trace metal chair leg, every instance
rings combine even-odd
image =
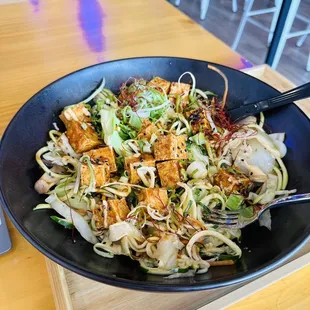
[[[245,0],[244,2],[243,11],[246,11],[248,3],[249,3],[249,0]]]
[[[290,7],[285,23],[276,51],[271,66],[275,70],[277,66],[281,57],[283,50],[285,46],[288,34],[289,34],[294,20],[300,3],[300,0],[294,0],[293,2],[292,0]]]
[[[206,16],[208,10],[209,4],[209,0],[201,0],[201,4],[200,19],[203,20],[207,17]]]
[[[238,9],[238,5],[237,0],[232,0],[232,10],[235,14],[236,13]]]
[[[310,52],[309,55],[306,69],[309,73],[310,70]]]
[[[296,43],[296,46],[301,47],[304,42],[306,39],[308,34],[304,34],[306,35],[301,36]],[[310,30],[310,24],[309,22],[307,29],[308,30]]]
[[[252,7],[254,2],[254,0],[248,0],[246,7],[241,19],[237,32],[235,39],[231,47],[232,47],[233,50],[237,50],[236,49],[240,41],[242,35],[248,18],[248,14]]]
[[[268,47],[269,47],[272,40],[273,36],[276,26],[280,11],[282,3],[282,0],[275,0],[276,11],[273,14],[272,23],[271,21],[270,31],[268,37]]]

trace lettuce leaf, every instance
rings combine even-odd
[[[240,207],[243,201],[243,197],[240,195],[230,195],[226,202],[226,207],[231,210],[234,211],[235,211],[241,208]]]

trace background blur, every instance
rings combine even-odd
[[[233,45],[244,10],[245,0],[237,0],[237,10],[234,14],[232,6],[232,0],[210,0],[205,20],[200,19],[201,7],[201,0],[180,0],[179,9],[206,29],[230,46]],[[307,62],[310,48],[310,33],[300,48],[295,45],[300,37],[288,39],[276,70],[284,75],[296,84],[301,84],[310,81],[310,72],[306,71]],[[253,64],[256,65],[264,63],[268,49],[267,45],[268,33],[247,21],[236,51],[243,56]],[[298,9],[297,14],[305,17],[308,21],[295,18],[293,24],[291,31],[298,31],[307,29],[310,24],[310,0],[302,0]],[[254,0],[251,11],[275,7],[275,0]],[[266,13],[252,17],[255,20],[269,28],[271,24],[273,13]],[[177,1],[171,0],[172,5]]]

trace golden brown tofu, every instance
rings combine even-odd
[[[152,135],[152,134],[156,134],[158,131],[158,129],[156,125],[148,120],[149,119],[144,119],[142,123],[142,126],[140,131],[138,135],[137,134],[137,139],[145,139],[149,141]]]
[[[187,113],[187,118],[192,127],[193,134],[194,133],[209,131],[212,131],[212,129],[209,122],[207,118],[206,110],[202,108],[198,108]]]
[[[228,172],[227,170],[223,169],[219,169],[217,173],[214,178],[214,182],[216,186],[217,185],[227,193],[225,194],[229,194],[233,192],[238,191],[249,188],[251,187],[253,183],[244,175],[240,173],[235,172],[235,173]]]
[[[88,124],[85,124],[84,128],[83,130],[82,125],[80,122],[74,121],[70,121],[68,126],[66,135],[67,135],[70,144],[76,153],[82,153],[90,150],[103,143],[100,141],[97,134],[93,128]]]
[[[104,205],[99,205],[97,204],[93,212],[93,214],[95,221],[96,228],[99,230],[106,229],[111,225],[121,221],[125,220],[127,216],[130,211],[128,207],[125,199],[122,199],[118,200],[108,200],[107,203],[107,207]]]
[[[168,81],[159,77],[155,77],[146,85],[158,88],[158,90],[162,91],[163,90],[167,95],[168,93],[170,88],[170,84],[172,84]]]
[[[109,163],[105,162],[101,164],[92,164],[93,170],[94,170],[95,180],[95,188],[99,188],[109,181],[110,176],[110,172]],[[81,167],[81,185],[89,186],[90,185],[91,177],[91,172],[87,164],[82,162]]]
[[[174,82],[172,82],[171,85],[169,94],[170,100],[172,103],[176,103],[176,98],[179,97],[180,97],[180,102],[182,106],[185,106],[189,101],[189,94],[191,86],[189,84]]]
[[[143,202],[146,204],[150,204],[152,208],[154,208],[162,212],[165,211],[168,203],[168,199],[167,190],[162,188],[145,188],[140,190],[137,194],[138,203],[139,202]]]
[[[152,155],[148,154],[143,154],[141,155],[136,155],[130,156],[125,158],[125,161],[124,166],[127,171],[129,175],[129,182],[132,184],[136,184],[140,182],[141,180],[137,172],[137,169],[143,166],[151,167],[155,167],[155,161]]]
[[[96,204],[96,206],[93,210],[93,215],[95,223],[95,225],[98,230],[102,230],[108,227],[104,227],[107,226],[107,221],[105,221],[104,212],[104,206],[102,205]]]
[[[90,114],[84,103],[80,103],[73,106],[65,108],[59,116],[63,123],[64,123],[66,127],[67,129],[69,124],[72,120],[74,121],[78,121],[82,123],[88,123],[91,121]]]
[[[179,135],[181,136],[177,136],[177,159],[187,159],[188,157],[186,147],[186,143],[187,137],[183,135]]]
[[[181,168],[178,160],[169,160],[171,161],[166,161],[158,163],[156,165],[160,179],[162,187],[175,187],[179,181],[180,182],[181,182],[181,178],[180,171]]]
[[[103,162],[108,162],[108,163],[110,167],[110,172],[116,172],[117,170],[117,168],[115,160],[115,155],[112,147],[104,147],[102,148],[94,149],[84,153],[84,155],[88,155],[91,159],[93,161],[98,164],[102,163]]]
[[[129,170],[130,166],[130,164],[140,162],[150,161],[154,161],[154,159],[152,155],[150,154],[135,154],[137,155],[129,156],[125,157],[124,164],[124,166],[125,170]]]
[[[128,207],[125,199],[116,200],[118,199],[114,200],[108,200],[108,213],[109,221],[111,224],[125,220],[127,216],[130,211]]]
[[[176,159],[187,159],[186,142],[186,136],[175,136],[175,135],[171,133],[166,136],[160,136],[158,139],[154,144],[154,153],[155,159],[156,161],[160,161]]]

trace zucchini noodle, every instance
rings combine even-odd
[[[106,258],[113,258],[114,256],[114,254],[110,252],[107,251],[107,247],[100,243],[96,243],[93,247],[93,250],[99,255]]]
[[[263,112],[260,112],[260,120],[259,125],[262,129],[263,128],[265,119]]]
[[[206,230],[207,231],[202,231],[197,233],[191,238],[186,246],[186,250],[190,258],[192,258],[192,249],[194,244],[202,238],[207,236],[211,236],[216,238],[220,240],[226,244],[234,251],[235,255],[240,257],[242,253],[241,249],[233,242],[222,234],[216,231]]]
[[[132,155],[135,154],[140,154],[139,145],[138,147],[137,141],[130,139],[132,140],[127,140],[124,142],[123,143],[123,148],[127,151],[131,153]]]
[[[190,187],[187,184],[183,183],[178,183],[178,186],[182,187],[186,191],[182,194],[181,198],[180,207],[182,209],[183,213],[184,214],[188,213],[192,218],[196,219],[197,217],[196,203],[193,197],[192,191]]]
[[[180,82],[183,76],[187,74],[189,74],[191,76],[192,82],[192,86],[191,90],[190,95],[193,96],[196,88],[196,79],[194,75],[190,72],[185,72],[179,77],[178,82],[180,85]]]
[[[41,157],[44,153],[49,152],[49,148],[48,147],[44,147],[40,149],[39,149],[36,154],[36,160],[38,164],[43,170],[44,171],[49,174],[49,176],[56,178],[63,179],[61,178],[66,178],[71,175],[63,174],[61,174],[55,173],[48,168],[43,162],[41,158]]]
[[[54,143],[57,143],[57,138],[54,136],[59,136],[57,137],[61,136],[62,133],[56,130],[50,130],[49,132],[49,136]]]
[[[106,195],[112,194],[114,194],[109,196],[113,197],[116,196],[125,198],[126,197],[130,194],[131,190],[131,187],[126,184],[123,184],[119,183],[121,184],[117,184],[110,186],[104,186],[103,191]]]
[[[145,186],[150,188],[154,188],[155,186],[155,178],[156,178],[155,174],[156,168],[154,167],[149,167],[143,166],[137,169],[137,173],[140,178]],[[149,176],[149,178],[146,177]]]
[[[282,184],[281,189],[285,190],[288,183],[288,173],[286,168],[281,158],[280,157],[276,157],[276,159],[282,171],[283,178],[282,179]]]
[[[221,205],[221,209],[224,210],[225,208],[225,201],[223,197],[219,194],[216,193],[210,194],[204,197],[200,202],[200,203],[205,205],[208,206],[208,204],[210,209],[210,205],[209,204],[211,200],[218,200]]]
[[[228,81],[224,73],[210,64],[209,69],[219,74],[224,79],[224,91],[221,104],[217,103],[218,95],[203,89],[198,89],[195,76],[190,72],[183,73],[176,82],[172,83],[160,77],[155,77],[150,81],[140,78],[131,78],[121,85],[119,94],[105,88],[105,77],[91,95],[83,101],[65,108],[60,118],[65,120],[66,132],[61,132],[57,126],[48,132],[49,139],[43,147],[38,150],[35,156],[38,165],[43,171],[35,184],[35,190],[42,195],[48,195],[44,203],[38,204],[33,210],[53,209],[45,213],[56,212],[51,217],[55,224],[62,225],[64,229],[76,229],[80,237],[93,244],[93,251],[104,259],[113,259],[117,255],[124,255],[137,262],[143,271],[149,274],[167,276],[166,280],[183,277],[190,277],[208,272],[209,268],[232,265],[243,253],[235,241],[241,237],[241,231],[233,226],[223,226],[214,218],[216,214],[224,219],[226,211],[239,214],[239,220],[244,217],[253,218],[253,212],[274,199],[294,194],[296,189],[286,189],[288,182],[288,173],[282,158],[287,152],[284,132],[267,134],[264,129],[265,120],[264,113],[260,114],[259,122],[254,116],[233,125],[224,111],[228,93]],[[191,77],[192,85],[181,82],[185,74]]]
[[[98,88],[87,98],[83,100],[84,103],[88,103],[89,102],[99,94],[103,89],[105,85],[105,78],[103,78]]]
[[[197,94],[198,94],[205,99],[209,100],[208,99],[208,96],[201,90],[196,88],[196,90],[195,90]]]
[[[167,219],[168,217],[169,219],[169,215],[165,216],[162,216],[158,215],[158,211],[151,208],[149,204],[147,207],[147,211],[150,217],[154,219],[155,220],[159,221],[163,221]]]
[[[171,126],[169,130],[170,132],[175,131],[175,132],[177,136],[186,133],[187,129],[188,128],[182,128],[182,123],[181,121],[178,121],[174,122]]]
[[[177,114],[177,115],[179,119],[185,126],[188,132],[191,132],[191,130],[190,126],[188,122],[182,114]]]
[[[216,126],[213,120],[212,121],[211,113],[208,109],[206,115],[207,116],[207,120],[208,120],[211,127],[214,132],[214,133],[218,133]]]
[[[82,162],[86,162],[90,173],[90,180],[89,185],[86,190],[86,193],[95,192],[96,184],[96,180],[95,175],[94,168],[90,160],[89,156],[84,156],[79,160]]]
[[[214,157],[211,149],[210,144],[208,140],[206,140],[205,145],[206,143],[206,148],[209,159],[211,162],[214,162]]]
[[[277,181],[277,191],[280,191],[281,190],[283,185],[282,180],[282,174],[280,170],[281,169],[279,169],[275,166],[274,165],[273,169],[276,173],[278,178]]]
[[[77,194],[79,190],[80,183],[81,171],[81,165],[79,162],[76,167],[77,175],[76,174],[76,179],[74,189],[74,194]]]

